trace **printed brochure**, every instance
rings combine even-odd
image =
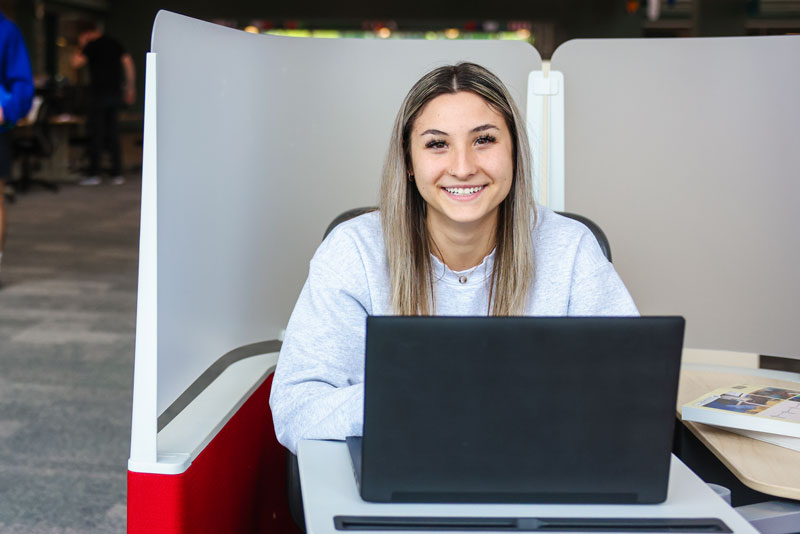
[[[772,386],[739,384],[712,391],[693,401],[683,405],[681,411],[682,419],[722,427],[744,435],[796,450],[800,450],[800,384],[796,391]]]

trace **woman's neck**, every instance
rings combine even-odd
[[[453,271],[463,271],[479,265],[495,246],[496,217],[470,224],[444,223],[429,213],[427,219],[427,227],[431,243],[431,252],[449,268]]]

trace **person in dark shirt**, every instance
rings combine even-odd
[[[12,160],[9,137],[9,133],[19,119],[25,117],[31,107],[34,91],[30,62],[22,36],[17,26],[0,13],[0,262],[2,258],[5,232],[4,189],[4,181],[10,176]]]
[[[88,96],[87,127],[89,135],[89,152],[90,165],[87,177],[81,181],[81,185],[96,185],[100,183],[100,160],[104,147],[109,150],[112,162],[111,183],[117,185],[125,183],[122,175],[118,112],[122,104],[132,105],[135,100],[135,67],[131,57],[120,43],[95,27],[80,33],[78,41],[79,47],[72,57],[72,67],[79,68],[88,65],[90,82]]]

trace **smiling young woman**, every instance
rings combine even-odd
[[[273,383],[270,401],[277,439],[293,452],[299,439],[340,439],[362,433],[365,332],[367,315],[636,315],[636,307],[612,265],[608,262],[588,228],[534,203],[525,126],[503,83],[486,69],[467,62],[430,71],[412,87],[396,118],[382,179],[380,209],[339,224],[325,239],[310,262],[308,277],[288,324]]]
[[[529,150],[524,123],[511,97],[500,80],[484,68],[469,62],[433,70],[414,85],[401,106],[396,119],[382,182],[380,207],[391,279],[392,301],[398,315],[431,314],[437,312],[431,254],[453,271],[460,272],[478,265],[494,250],[494,265],[490,277],[486,312],[495,315],[522,315],[534,274],[530,231],[536,221],[536,206],[533,200]]]

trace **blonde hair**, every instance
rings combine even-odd
[[[426,104],[438,96],[466,91],[478,95],[503,117],[511,134],[513,145],[514,175],[509,195],[499,205],[496,229],[496,250],[490,288],[487,315],[522,315],[533,280],[534,266],[531,232],[537,217],[533,194],[529,148],[524,121],[503,83],[493,74],[479,65],[467,62],[438,68],[423,76],[409,91],[396,117],[381,183],[380,204],[383,233],[387,253],[391,287],[391,303],[397,315],[431,315],[435,313],[434,286],[430,238],[426,223],[426,204],[414,184],[408,178],[411,167],[409,137],[415,121]]]

